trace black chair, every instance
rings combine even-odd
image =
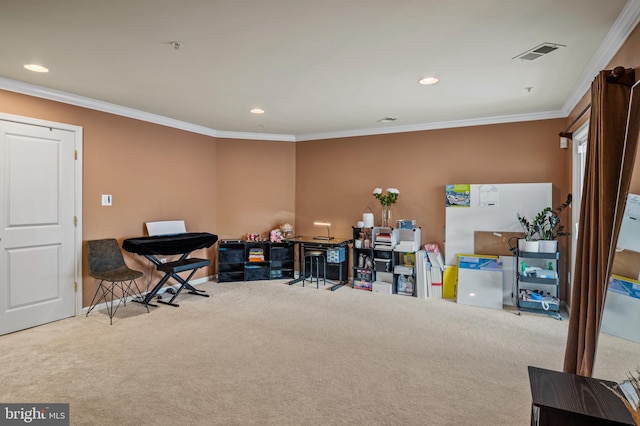
[[[120,248],[116,239],[87,240],[89,275],[99,281],[99,283],[86,316],[101,302],[105,301],[111,325],[113,317],[121,303],[126,306],[126,299],[130,296],[140,296],[141,292],[135,280],[143,276],[142,272],[131,269],[126,265]],[[118,296],[116,289],[120,290]],[[150,310],[147,305],[147,313]],[[117,303],[114,308],[115,299]]]

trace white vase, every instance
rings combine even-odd
[[[556,253],[557,251],[557,240],[540,240],[539,243],[539,252],[544,253]]]
[[[539,242],[538,240],[534,240],[528,241],[524,239],[519,239],[518,242],[518,250],[521,252],[530,252],[535,253],[539,252]]]

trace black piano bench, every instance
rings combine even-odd
[[[205,297],[209,297],[209,294],[203,294],[204,290],[198,290],[191,286],[188,282],[196,272],[196,270],[210,265],[210,261],[207,259],[191,258],[180,260],[165,263],[161,263],[156,266],[158,270],[165,272],[166,277],[172,277],[178,281],[181,285],[170,300],[167,302],[160,300],[156,302],[178,307],[180,305],[173,303],[173,302],[185,286],[189,291],[189,293]],[[179,272],[191,271],[187,279],[183,279],[177,275]]]

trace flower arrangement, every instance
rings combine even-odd
[[[391,206],[391,205],[396,203],[398,199],[399,191],[397,188],[387,188],[387,194],[385,195],[382,194],[382,188],[374,188],[373,193],[374,197],[379,200],[382,206],[385,207]]]

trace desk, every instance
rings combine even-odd
[[[338,263],[327,263],[327,278],[330,279],[337,274],[333,271],[337,269],[338,284],[331,287],[331,291],[334,291],[348,283],[348,273],[349,269],[348,265],[349,253],[347,247],[354,240],[346,238],[334,238],[327,240],[314,239],[314,237],[307,236],[293,237],[290,241],[297,245],[298,249],[298,278],[292,280],[287,284],[291,285],[303,281],[302,275],[304,258],[303,251],[312,250],[326,251],[333,248],[344,248],[345,252],[345,261]]]
[[[532,397],[532,408],[531,425],[550,426],[578,426],[601,425],[635,425],[630,413],[620,398],[604,385],[612,387],[617,383],[544,369],[528,366]]]
[[[173,278],[181,284],[177,291],[168,302],[157,301],[172,306],[179,306],[173,302],[183,288],[187,288],[190,294],[194,294],[205,297],[210,296],[191,286],[188,282],[197,270],[210,264],[209,259],[192,259],[188,258],[191,252],[198,249],[211,247],[218,239],[217,235],[202,232],[198,233],[188,233],[132,238],[124,240],[122,244],[123,249],[129,252],[142,255],[154,264],[158,270],[166,273],[163,277],[145,297],[142,301],[137,301],[147,306],[157,306],[150,303],[153,298],[169,279]],[[157,255],[181,255],[177,261],[163,263],[158,259]],[[191,272],[186,279],[181,278],[178,274],[187,271]]]

